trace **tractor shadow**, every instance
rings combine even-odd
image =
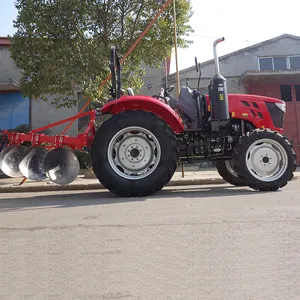
[[[0,213],[11,211],[15,211],[33,209],[31,210],[55,208],[65,208],[93,206],[114,204],[132,202],[140,202],[161,199],[169,199],[184,198],[182,199],[198,198],[200,202],[203,198],[220,198],[235,196],[240,196],[240,197],[260,194],[264,194],[267,192],[259,192],[247,188],[230,186],[225,184],[224,185],[212,186],[165,187],[162,191],[148,197],[137,197],[127,198],[117,197],[113,194],[105,190],[88,191],[66,192],[50,192],[46,194],[31,196],[16,196],[16,198],[10,198],[2,199],[0,194]]]

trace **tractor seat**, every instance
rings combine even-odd
[[[197,105],[197,101],[193,95],[193,91],[188,87],[182,87],[181,90],[178,103],[180,108],[184,113],[192,122],[192,128],[197,128],[197,112],[198,108]]]

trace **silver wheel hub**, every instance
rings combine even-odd
[[[238,176],[235,170],[233,160],[226,160],[225,163],[227,169],[233,176],[238,177]]]
[[[277,180],[283,175],[287,168],[288,164],[288,158],[286,152],[282,146],[276,141],[269,139],[261,139],[261,140],[254,142],[249,148],[246,154],[246,164],[249,171],[254,177],[260,180],[268,182]]]
[[[112,139],[108,148],[108,161],[113,170],[120,176],[126,179],[136,180],[144,178],[150,175],[157,167],[159,163],[161,154],[160,144],[152,132],[144,128],[138,127],[128,127],[118,132]]]

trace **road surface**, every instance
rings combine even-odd
[[[151,197],[125,199],[116,197],[105,191],[98,191],[0,195],[0,299],[45,300],[146,299],[160,300],[173,299],[217,300],[221,299],[240,300],[295,300],[300,298],[300,182],[294,181],[282,190],[274,193],[258,193],[246,188],[236,188],[228,185],[169,188]]]

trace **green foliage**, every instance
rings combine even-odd
[[[31,128],[29,124],[20,124],[22,125],[18,125],[15,129],[11,130],[12,131],[22,133],[28,134],[31,130]]]
[[[80,89],[85,97],[101,102],[108,97],[108,87],[101,91],[97,88],[109,73],[109,50],[111,45],[119,46],[120,52],[124,55],[157,13],[165,1],[149,0],[31,0],[16,0],[16,6],[18,13],[14,25],[16,32],[11,38],[11,55],[17,65],[22,71],[20,86],[23,94],[34,99],[44,99],[45,94],[55,95],[53,103],[57,106],[72,106],[78,100],[74,96],[74,89]],[[173,28],[172,5],[169,6],[123,65],[123,87],[132,86],[137,93],[143,84],[142,77],[144,73],[143,65],[160,66],[163,60],[170,55],[174,43]],[[187,47],[191,41],[187,39],[192,28],[187,24],[192,14],[190,0],[176,0],[178,43],[180,47]]]

